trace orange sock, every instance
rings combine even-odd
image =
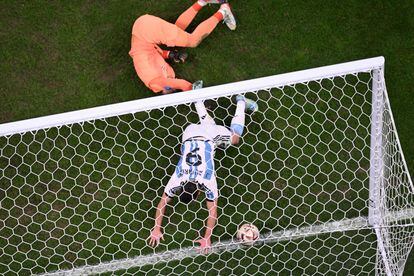
[[[193,4],[192,8],[196,11],[198,12],[199,11],[204,7],[197,2],[194,4]]]
[[[219,21],[219,22],[223,20],[224,16],[223,15],[220,11],[218,11],[214,14],[214,18],[215,16]]]
[[[162,56],[164,59],[168,59],[169,57],[169,53],[171,52],[167,50],[163,50],[162,52]]]

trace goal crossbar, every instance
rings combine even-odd
[[[250,91],[264,90],[265,89],[286,86],[295,83],[302,82],[306,82],[338,76],[355,72],[360,72],[372,70],[374,68],[378,68],[384,65],[384,57],[371,58],[338,64],[271,76],[204,88],[200,90],[161,96],[157,96],[156,101],[153,97],[121,103],[75,111],[14,122],[0,125],[0,136],[10,135],[65,125],[133,113],[175,105],[190,103],[208,98],[213,98],[238,94]]]

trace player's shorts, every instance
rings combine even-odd
[[[204,192],[207,200],[212,201],[218,198],[218,192],[217,183],[215,175],[213,155],[214,157],[214,148],[212,142],[201,139],[199,140],[195,139],[191,139],[184,142],[181,149],[182,155],[177,165],[174,173],[167,184],[164,191],[168,197],[173,197],[182,191],[182,186],[189,182],[195,183],[197,185],[198,189]]]

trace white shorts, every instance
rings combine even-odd
[[[202,179],[196,178],[196,180],[191,182],[197,184],[198,189],[204,192],[206,197],[206,200],[213,201],[218,198],[218,192],[216,178],[214,175],[210,180],[207,181]],[[180,194],[182,190],[182,186],[188,182],[190,182],[187,176],[179,177],[175,174],[175,172],[168,182],[164,190],[165,194],[169,197],[173,197]]]

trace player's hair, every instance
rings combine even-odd
[[[189,204],[191,201],[196,199],[199,193],[199,192],[198,188],[196,184],[192,182],[187,182],[182,186],[183,188],[181,193],[179,196],[180,201],[186,204]]]

